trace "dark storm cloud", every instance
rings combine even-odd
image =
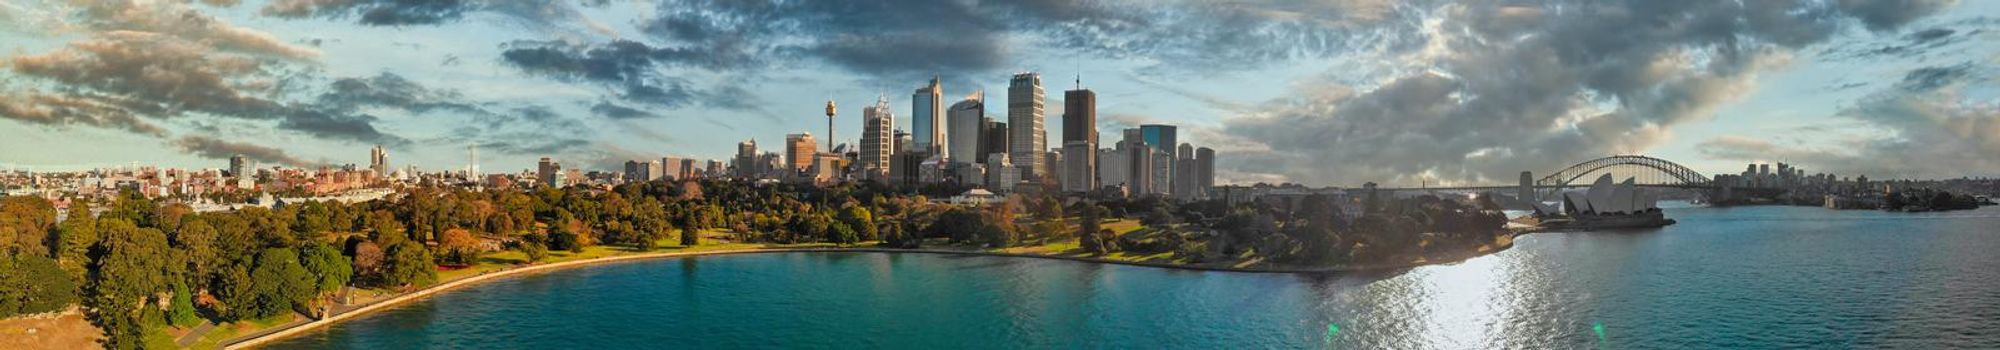
[[[1958,0],[1839,0],[1836,5],[1840,11],[1853,16],[1861,21],[1869,30],[1882,31],[1893,30],[1918,18],[1929,15],[1956,4]]]
[[[274,163],[299,167],[310,166],[310,162],[289,155],[283,151],[276,148],[245,143],[230,142],[206,136],[186,136],[170,143],[183,151],[205,158],[214,159],[227,159],[238,154],[262,163]]]
[[[274,0],[261,9],[261,13],[267,16],[292,18],[307,17],[338,18],[356,17],[359,23],[367,25],[429,25],[456,21],[475,8],[473,2],[461,0]]]
[[[36,91],[0,94],[0,117],[35,124],[56,127],[71,125],[84,125],[105,128],[120,129],[136,133],[157,136],[165,136],[167,131],[141,118],[113,101],[87,96],[74,96],[59,94],[49,94]]]
[[[1404,75],[1380,86],[1355,88],[1328,80],[1302,85],[1294,95],[1225,123],[1225,134],[1267,145],[1268,152],[1247,152],[1225,166],[1252,173],[1269,168],[1292,180],[1313,183],[1353,184],[1368,181],[1416,184],[1420,178],[1483,183],[1503,182],[1523,170],[1546,171],[1597,157],[1641,152],[1666,140],[1674,126],[1709,117],[1715,108],[1751,90],[1757,73],[1788,59],[1791,52],[1821,42],[1858,17],[1874,30],[1886,31],[1937,8],[1926,3],[1898,9],[1855,2],[1829,8],[1802,1],[1653,1],[1649,2],[1545,1],[1504,6],[1491,4],[1451,4],[1429,11],[1441,28],[1420,41],[1444,45],[1440,49],[1409,52],[1432,62],[1426,71]]]

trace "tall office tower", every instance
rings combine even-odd
[[[370,164],[369,169],[373,170],[377,176],[387,176],[389,172],[388,156],[385,149],[379,145],[375,145],[370,152]]]
[[[1039,74],[1031,72],[1015,74],[1012,78],[1008,90],[1008,122],[1010,126],[1010,159],[1023,173],[1024,180],[1034,181],[1048,175],[1043,153],[1047,148],[1043,126],[1044,108],[1043,91]]]
[[[1151,193],[1158,195],[1171,195],[1172,185],[1174,180],[1173,176],[1175,160],[1172,151],[1162,151],[1155,149],[1150,150],[1152,157],[1152,183]]]
[[[892,145],[893,151],[891,152],[892,156],[911,152],[910,146],[912,145],[911,134],[900,129],[894,131],[892,139]]]
[[[757,146],[755,141],[752,139],[738,143],[735,159],[736,176],[744,178],[753,178],[763,173],[757,158],[758,154]]]
[[[982,146],[979,152],[980,156],[980,162],[984,164],[988,163],[991,159],[990,155],[996,153],[1007,153],[1009,141],[1008,139],[1009,131],[1007,123],[996,121],[988,117],[984,123],[981,140]],[[990,172],[997,169],[988,164],[987,168]]]
[[[543,186],[551,188],[557,188],[561,187],[560,178],[561,166],[549,157],[541,157],[538,163],[537,170],[537,179]]]
[[[1185,200],[1194,198],[1198,184],[1196,177],[1196,164],[1194,158],[1194,147],[1187,143],[1182,143],[1178,148],[1174,171],[1175,179],[1171,194],[1176,198]]]
[[[1077,88],[1065,92],[1065,108],[1063,118],[1063,148],[1065,155],[1065,164],[1063,164],[1063,188],[1065,192],[1087,192],[1100,187],[1096,169],[1099,166],[1096,151],[1099,145],[1099,137],[1096,127],[1094,91],[1082,88],[1079,79]]]
[[[863,135],[859,149],[858,162],[868,177],[879,177],[886,176],[890,167],[890,157],[894,148],[894,117],[888,105],[887,97],[878,97],[878,102],[872,106],[864,107],[863,114],[864,122]]]
[[[1141,143],[1136,143],[1124,150],[1130,158],[1129,169],[1128,196],[1141,197],[1154,193],[1155,181],[1154,165],[1156,150]]]
[[[1202,147],[1195,150],[1196,173],[1197,189],[1196,198],[1205,199],[1210,198],[1210,192],[1215,186],[1215,175],[1214,170],[1215,158],[1215,151],[1207,147]]]
[[[983,92],[974,92],[952,106],[948,111],[948,132],[949,136],[947,158],[952,163],[974,164],[979,162],[982,157],[978,151],[983,147],[980,141],[982,124],[986,121]]]
[[[917,89],[913,95],[911,120],[913,140],[910,150],[932,154],[939,154],[946,149],[946,130],[943,124],[944,110],[940,80],[935,76],[926,87]]]
[[[1129,170],[1130,157],[1119,149],[1109,148],[1096,150],[1097,160],[1100,165],[1097,170],[1097,176],[1100,188],[1119,186],[1127,186],[1130,176],[1126,174]]]
[[[788,169],[792,171],[800,171],[809,169],[812,165],[813,159],[816,153],[816,146],[813,136],[808,133],[788,134],[786,138],[785,153]]]
[[[468,151],[468,173],[473,180],[477,181],[481,174],[480,170],[476,143],[469,143],[467,147]]]
[[[1154,124],[1140,125],[1140,128],[1144,143],[1165,154],[1164,160],[1165,164],[1155,164],[1154,167],[1165,169],[1165,171],[1156,171],[1154,181],[1156,193],[1169,194],[1177,180],[1173,177],[1179,155],[1177,147],[1177,127],[1173,125]]]

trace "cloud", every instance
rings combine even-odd
[[[358,78],[341,78],[332,82],[328,91],[319,96],[318,103],[321,107],[342,110],[349,110],[362,107],[388,107],[419,114],[437,110],[445,110],[467,113],[484,114],[483,110],[469,103],[461,102],[464,98],[456,91],[429,89],[399,75],[384,72],[372,77]]]
[[[167,131],[138,117],[114,101],[102,97],[49,94],[35,91],[0,94],[0,118],[4,118],[49,126],[84,125],[106,128],[121,129],[137,133],[164,137]]]
[[[226,159],[238,155],[260,162],[281,164],[289,166],[302,167],[308,166],[313,163],[288,155],[282,150],[276,148],[244,143],[231,142],[206,136],[188,136],[173,141],[172,145],[192,154],[209,159]]]
[[[2000,107],[1972,102],[1974,98],[1965,94],[1967,90],[1997,88],[1991,82],[1992,71],[1962,65],[1917,68],[1909,72],[1902,87],[1885,88],[1838,112],[1834,117],[1856,121],[1874,129],[1870,138],[1832,141],[1841,148],[1827,148],[1780,144],[1736,135],[1728,135],[1705,141],[1696,149],[1708,158],[1727,160],[1761,160],[1782,159],[1843,175],[1867,175],[1874,178],[1953,178],[1969,175],[2000,176],[2000,159],[1991,156],[2000,152]]]
[[[596,114],[607,118],[623,120],[628,119],[640,119],[655,118],[659,115],[648,112],[620,105],[607,101],[601,101],[596,104],[591,106],[590,110]]]
[[[239,27],[205,14],[181,2],[160,1],[83,0],[70,2],[81,23],[98,32],[125,31],[156,33],[178,37],[226,51],[290,59],[308,59],[320,55],[319,51],[312,48],[286,43],[267,33],[247,28]]]
[[[1426,65],[1373,86],[1345,83],[1331,77],[1305,80],[1292,94],[1225,122],[1223,132],[1268,146],[1269,152],[1250,152],[1223,159],[1223,166],[1245,173],[1270,173],[1306,183],[1351,184],[1371,181],[1404,185],[1424,180],[1464,183],[1502,183],[1524,171],[1550,171],[1579,161],[1617,154],[1640,153],[1668,139],[1674,126],[1708,118],[1716,108],[1751,91],[1758,73],[1784,65],[1796,50],[1821,42],[1858,17],[1873,30],[1887,30],[1937,9],[1920,3],[1909,9],[1857,4],[1828,8],[1787,1],[1731,2],[1667,1],[1639,2],[1583,2],[1545,1],[1504,8],[1489,4],[1449,4],[1430,10],[1423,39],[1404,39],[1428,43],[1426,47],[1390,53],[1390,59],[1415,60]]]
[[[544,29],[556,29],[568,24],[577,24],[599,32],[609,32],[608,27],[585,18],[569,1],[476,0],[273,0],[260,9],[261,15],[282,18],[309,18],[354,19],[359,24],[373,26],[408,26],[437,25],[457,22],[474,13],[492,13],[501,18]],[[604,6],[604,0],[581,1],[585,6]]]
[[[622,100],[660,107],[676,108],[696,105],[737,110],[753,108],[754,104],[744,102],[756,100],[732,85],[718,84],[717,91],[706,91],[696,87],[686,79],[668,75],[662,70],[675,67],[698,67],[712,69],[727,69],[755,61],[749,58],[725,59],[703,53],[695,49],[653,47],[643,43],[622,40],[603,45],[581,45],[558,42],[521,41],[508,44],[502,55],[503,61],[527,73],[564,80],[596,83],[611,87]]]
[[[12,57],[10,67],[20,76],[34,77],[65,85],[64,91],[71,98],[28,100],[46,102],[38,107],[20,107],[24,109],[54,109],[85,96],[117,104],[95,104],[99,113],[119,113],[165,119],[196,113],[252,120],[276,120],[279,127],[323,138],[404,145],[408,140],[381,132],[374,127],[375,117],[304,104],[282,102],[269,98],[277,93],[269,90],[280,79],[268,65],[272,62],[250,56],[220,52],[206,45],[174,36],[148,32],[112,31],[87,39],[70,43],[67,47],[43,54]]]

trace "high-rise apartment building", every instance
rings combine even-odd
[[[390,171],[388,157],[385,149],[381,145],[376,145],[371,149],[370,156],[370,165],[369,169],[373,170],[377,176],[387,176]]]
[[[1079,81],[1077,89],[1065,92],[1063,123],[1063,151],[1065,158],[1062,170],[1062,187],[1065,192],[1087,192],[1100,187],[1096,169],[1098,165],[1097,153],[1099,136],[1096,127],[1095,105],[1096,100],[1094,91],[1082,88]]]
[[[975,164],[980,162],[982,156],[978,153],[982,147],[981,138],[982,134],[981,130],[986,120],[984,113],[985,108],[983,92],[974,92],[952,106],[947,113],[948,131],[949,139],[947,143],[949,147],[946,158],[953,163]]]
[[[1206,199],[1210,197],[1209,191],[1215,187],[1215,175],[1214,171],[1215,157],[1215,151],[1207,147],[1200,147],[1195,152],[1196,172],[1195,176],[1197,183],[1197,189],[1196,198]]]
[[[244,156],[239,154],[230,157],[230,175],[235,179],[235,186],[241,189],[250,189],[254,187],[255,182],[254,165]]]
[[[1039,73],[1027,72],[1014,75],[1010,81],[1008,92],[1008,122],[1010,126],[1010,159],[1023,173],[1023,178],[1027,180],[1039,179],[1048,175],[1043,152],[1047,151],[1046,135],[1044,131],[1044,94]]]
[[[808,131],[807,133],[789,134],[786,138],[785,151],[786,161],[790,171],[804,171],[812,167],[814,158],[817,152],[816,145],[813,137]]]
[[[911,119],[913,141],[910,150],[932,154],[939,154],[944,151],[947,142],[945,126],[943,125],[944,109],[941,84],[938,78],[934,77],[927,86],[917,89],[913,95]]]
[[[866,177],[877,178],[886,176],[890,167],[890,157],[894,148],[894,116],[885,97],[878,97],[878,102],[872,106],[864,107],[863,114],[864,123],[863,128],[863,135],[859,149],[858,162]]]

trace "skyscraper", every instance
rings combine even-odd
[[[1195,152],[1193,146],[1187,143],[1182,143],[1178,148],[1174,171],[1174,185],[1172,189],[1172,195],[1176,198],[1185,200],[1195,198],[1195,189],[1198,185],[1196,163],[1193,157]]]
[[[789,134],[786,139],[785,151],[786,161],[790,171],[800,171],[809,169],[812,165],[813,159],[816,153],[816,146],[814,139],[808,131],[807,133]]]
[[[864,107],[863,113],[864,125],[858,160],[860,167],[868,177],[885,177],[890,167],[890,157],[894,148],[894,117],[888,105],[887,97],[878,97],[878,102],[872,106]]]
[[[948,131],[949,139],[947,143],[949,147],[947,159],[954,163],[974,164],[979,163],[982,156],[978,153],[982,147],[980,140],[982,134],[981,129],[986,119],[984,115],[984,99],[983,92],[974,92],[961,101],[954,104],[948,111]]]
[[[829,99],[825,106],[825,114],[828,120],[828,131],[827,135],[828,143],[828,150],[834,150],[835,148],[836,137],[834,131],[834,121],[837,114],[835,101]]]
[[[938,78],[934,77],[927,86],[917,89],[913,95],[911,119],[913,140],[911,147],[912,151],[938,154],[945,149],[946,135],[943,124],[944,110],[941,84]]]
[[[738,143],[734,166],[737,177],[752,178],[762,173],[757,159],[758,153],[756,142],[752,139]]]
[[[979,152],[982,164],[988,164],[987,168],[990,172],[997,169],[990,164],[991,155],[997,153],[1005,154],[1009,152],[1008,143],[1009,128],[1007,123],[997,121],[987,117],[983,127],[983,134],[981,138],[982,146]],[[1005,169],[1013,169],[1011,166]]]
[[[537,170],[537,180],[544,186],[552,188],[557,188],[561,187],[560,178],[561,166],[549,157],[541,157],[538,163]]]
[[[1177,127],[1173,125],[1154,124],[1140,125],[1141,135],[1145,144],[1165,154],[1163,161],[1155,159],[1165,164],[1154,164],[1155,169],[1153,181],[1154,185],[1154,193],[1171,194],[1177,180],[1174,176],[1177,161],[1179,157],[1177,135]]]
[[[1087,192],[1099,187],[1096,169],[1098,165],[1097,153],[1099,136],[1096,129],[1095,106],[1095,95],[1093,91],[1080,87],[1080,78],[1077,88],[1065,92],[1065,109],[1063,117],[1063,152],[1065,156],[1062,187],[1065,192]]]
[[[1047,176],[1047,167],[1043,153],[1047,148],[1043,126],[1044,110],[1043,90],[1039,74],[1031,72],[1014,74],[1010,81],[1008,92],[1008,122],[1010,126],[1010,159],[1023,173],[1024,180],[1034,180]]]
[[[1196,198],[1204,199],[1209,198],[1209,192],[1215,185],[1215,175],[1214,170],[1215,158],[1215,153],[1213,149],[1206,147],[1202,147],[1195,150],[1196,173],[1197,189]]]
[[[377,176],[387,176],[389,172],[388,156],[385,149],[379,145],[375,145],[370,152],[370,165],[369,169],[373,170]]]
[[[230,157],[230,175],[234,178],[236,187],[240,189],[250,189],[254,187],[254,176],[256,175],[251,173],[255,167],[245,156],[239,154]]]

